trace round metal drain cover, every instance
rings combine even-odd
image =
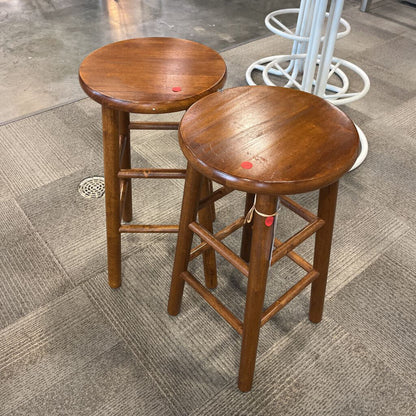
[[[82,180],[78,187],[79,193],[85,198],[100,198],[104,195],[105,191],[104,178],[102,177],[95,176],[93,177],[89,177]]]

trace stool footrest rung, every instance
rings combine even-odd
[[[128,126],[130,130],[178,130],[179,124],[178,122],[130,122]]]
[[[244,225],[245,217],[241,217],[235,221],[231,224],[221,230],[214,235],[215,238],[220,241],[222,240]],[[205,251],[210,248],[209,244],[205,242],[202,242],[191,250],[190,260],[192,260]]]
[[[130,184],[128,180],[124,179],[122,179],[120,185],[120,221],[121,221],[125,207],[127,194]]]
[[[215,236],[197,223],[193,222],[189,224],[189,228],[211,247],[216,251],[247,277],[248,277],[248,267],[247,263],[243,260],[230,249],[222,243],[215,238]]]
[[[313,270],[313,266],[302,257],[292,250],[285,255],[288,257],[299,266],[305,270],[307,272],[309,272]],[[276,238],[275,239],[275,244],[277,245],[282,244],[282,242]]]
[[[204,298],[206,302],[224,318],[240,335],[242,335],[243,327],[242,323],[226,306],[207,289],[188,271],[185,271],[180,274],[180,277],[184,280],[198,293]]]
[[[286,196],[281,195],[280,198],[282,205],[289,209],[308,222],[311,223],[317,220],[319,217],[309,211],[305,208],[298,204],[298,203],[291,199]]]
[[[208,205],[213,203],[220,199],[228,194],[233,191],[232,189],[224,187],[222,187],[213,192],[207,197],[203,199],[199,202],[198,208],[199,210],[207,206]]]
[[[119,228],[119,233],[177,233],[179,229],[178,225],[150,225],[128,224],[122,224]]]
[[[312,270],[307,274],[276,301],[267,308],[263,313],[261,320],[261,327],[267,322],[277,313],[292,300],[304,289],[318,277],[319,273],[315,270]]]
[[[186,174],[186,169],[175,169],[139,168],[133,168],[131,169],[121,169],[118,173],[118,178],[123,179],[143,178],[144,179],[184,179]]]
[[[285,256],[295,248],[321,228],[325,223],[321,218],[317,218],[313,222],[309,224],[297,233],[284,242],[280,243],[276,249],[275,248],[272,254],[271,265],[273,265],[278,261]]]
[[[122,161],[125,151],[127,143],[128,140],[126,135],[119,135],[119,162],[121,166]]]

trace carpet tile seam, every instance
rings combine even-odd
[[[130,338],[128,329],[120,322],[116,326],[117,318],[112,308],[102,308],[108,304],[104,303],[100,303],[96,300],[100,297],[92,296],[92,292],[99,296],[91,282],[88,281],[83,283],[82,289],[87,295],[91,302],[93,302],[95,306],[106,320],[112,327],[114,331],[118,334],[122,341],[136,358],[137,362],[144,369],[146,373],[154,382],[160,392],[164,395],[175,410],[175,412],[178,416],[182,415],[184,409],[179,406],[177,400],[173,400],[174,395],[168,395],[148,367],[145,366],[141,358],[138,354],[137,348],[133,348],[134,343],[133,339],[128,340]],[[176,386],[169,389],[172,394]],[[124,327],[122,331],[120,327]]]
[[[20,342],[15,349],[17,351],[25,349],[27,343],[31,342],[30,336],[33,338],[42,335],[44,340],[43,343],[60,333],[54,330],[53,332],[49,330],[45,332],[43,328],[32,326],[43,316],[47,316],[50,312],[51,308],[56,308],[72,299],[76,299],[76,292],[80,290],[76,288],[68,293],[62,295],[47,304],[41,306],[27,315],[0,331],[0,337],[8,335],[5,341],[9,340],[9,344],[16,341],[9,335],[12,335],[22,331],[21,325],[23,324],[31,329],[32,333],[29,337],[25,337],[26,341],[26,345]],[[89,316],[78,314],[72,314],[74,315],[62,317],[60,320],[66,324],[61,329],[62,333],[66,332],[69,325],[73,323],[75,325],[90,318]],[[91,303],[88,306],[84,308],[86,312],[95,310]],[[3,348],[1,350],[5,351],[5,344],[0,344]],[[13,352],[13,348],[11,351],[10,346],[7,349],[8,352]]]
[[[62,176],[57,177],[57,172],[51,173],[56,169],[49,163],[49,159],[42,157],[42,153],[38,151],[38,147],[33,147],[25,146],[24,148],[26,152],[30,155],[36,155],[36,158],[29,159],[36,165],[38,169],[34,170],[33,166],[25,165],[21,165],[22,156],[21,154],[17,155],[16,153],[16,160],[17,164],[21,169],[23,166],[27,166],[27,169],[30,174],[25,176],[25,178],[29,177],[32,178],[34,172],[41,173],[43,174],[37,177],[40,183],[49,183],[55,180],[60,178]],[[19,139],[21,137],[16,129],[14,124],[9,127],[13,133],[15,139]],[[15,149],[11,145],[9,149]],[[18,141],[19,144],[23,144]]]
[[[49,384],[46,390],[39,391],[38,393],[31,397],[27,397],[25,401],[15,408],[11,409],[8,413],[9,414],[23,407],[30,401],[37,397],[44,395],[46,391],[50,390],[54,387],[60,383],[64,384],[65,381],[70,381],[69,379],[71,378],[73,373],[69,373],[62,379],[57,380],[50,384]],[[93,361],[101,357],[105,354],[107,354],[110,350],[114,348],[118,345],[122,343],[121,339],[117,344],[108,346],[108,349],[101,351],[98,355],[94,356],[91,360],[86,361],[76,370],[81,371],[86,367]]]
[[[288,378],[292,379],[291,383],[285,387],[285,389],[289,388],[296,380],[299,376],[309,364],[305,358],[305,360],[301,359],[306,356],[306,357],[310,357],[309,352],[304,351],[293,366],[301,363],[299,368],[294,373],[287,371],[290,373]],[[257,364],[258,369],[262,361],[266,361],[272,354],[275,355],[276,353],[275,348],[271,347],[266,353],[258,357]],[[233,389],[229,389],[228,391],[226,390],[219,392],[216,396],[231,395],[231,400],[239,400]],[[302,324],[302,322],[293,328],[291,332],[296,332]],[[283,344],[290,343],[289,335],[283,340]],[[274,346],[283,350],[285,345],[280,345],[277,342]],[[265,396],[267,395],[267,389],[263,389],[260,393]],[[202,407],[207,407],[212,400],[205,403]],[[346,337],[349,333],[344,333],[342,338]],[[259,398],[257,397],[252,399],[253,401]],[[269,383],[268,387],[271,389],[271,385]],[[193,413],[195,416],[199,413]],[[232,385],[233,381],[228,384]],[[340,341],[341,337],[337,340]],[[346,332],[343,329],[342,332]],[[198,410],[202,409],[200,407]]]
[[[27,350],[23,351],[27,346],[27,344],[20,344],[19,347],[20,352],[14,352],[10,358],[10,360],[2,363],[0,361],[0,370],[4,370],[9,366],[17,362],[26,356],[34,351],[39,350],[42,346],[46,345],[58,337],[66,333],[70,332],[74,326],[79,326],[79,324],[84,322],[88,320],[90,316],[81,318],[72,321],[72,327],[66,326],[59,331],[55,331],[48,336],[46,336],[42,339],[35,342],[31,342],[30,346]]]

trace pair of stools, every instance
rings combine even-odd
[[[225,84],[226,66],[221,57],[208,47],[189,41],[170,38],[142,38],[113,43],[94,52],[82,62],[79,73],[81,85],[87,94],[103,106],[104,165],[109,284],[115,288],[121,284],[121,232],[177,232],[179,226],[142,225],[124,224],[132,219],[131,178],[186,178],[168,307],[168,312],[173,316],[179,313],[185,281],[197,291],[242,337],[239,382],[240,391],[249,391],[252,385],[260,327],[306,287],[312,283],[309,319],[318,323],[322,318],[339,178],[351,168],[358,154],[359,140],[354,124],[344,113],[317,96],[285,88],[264,86],[242,87],[218,91]],[[131,169],[129,131],[135,129],[179,129],[179,144],[188,162],[187,169]],[[241,322],[211,291],[216,285],[215,251],[248,277],[244,318]],[[275,302],[263,310],[268,268],[285,255],[305,270],[305,276]],[[232,190],[246,192],[246,206],[244,215],[214,235],[212,225],[215,201]],[[278,203],[288,208],[306,220],[307,226],[282,243],[275,235],[276,216]],[[129,121],[129,113],[159,114],[187,110],[180,124],[157,122],[133,123]],[[318,216],[311,213],[285,195],[319,190]],[[294,248],[316,232],[314,261],[312,265],[295,252]],[[204,256],[205,286],[188,269],[188,263],[200,254]],[[223,239],[242,226],[241,252],[239,256],[223,243]],[[193,234],[200,237],[202,243],[192,248]],[[221,185],[214,193],[211,180]]]

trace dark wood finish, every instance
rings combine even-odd
[[[171,315],[177,315],[180,309],[184,286],[184,280],[180,277],[181,273],[187,271],[191,249],[193,236],[193,232],[190,230],[189,225],[196,220],[201,187],[202,176],[188,163],[184,189],[179,228],[178,238],[176,246],[176,251],[168,304],[168,313]]]
[[[319,197],[318,216],[325,221],[325,225],[316,233],[314,259],[313,268],[319,272],[319,278],[314,281],[311,288],[311,292],[309,318],[312,322],[316,323],[320,322],[322,318],[326,288],[329,264],[335,215],[338,190],[338,182],[336,182],[320,190]]]
[[[265,226],[265,218],[255,213],[253,216],[253,224],[252,241],[249,266],[248,282],[244,317],[242,342],[238,385],[241,391],[249,391],[252,385],[257,351],[258,340],[262,316],[267,277],[270,261],[271,251],[274,240],[274,226]],[[256,205],[258,211],[265,214],[274,214],[277,204],[277,195],[258,195]]]
[[[246,222],[244,225],[242,235],[240,253],[240,257],[247,262],[249,262],[250,256],[250,252],[252,232],[252,222]],[[254,194],[246,193],[245,207],[244,216],[246,217],[248,213],[253,206],[255,196]]]
[[[121,242],[119,230],[120,224],[120,185],[117,175],[119,168],[119,137],[118,124],[119,116],[118,111],[106,107],[102,107],[103,134],[103,149],[104,165],[105,187],[106,221],[107,243],[108,273],[109,285],[113,288],[118,288],[121,284]]]
[[[301,267],[307,272],[309,272],[313,270],[313,266],[303,258],[295,252],[292,250],[285,255]],[[279,246],[279,245],[283,244],[279,239],[275,238],[275,246]]]
[[[206,242],[212,247],[242,273],[246,276],[248,276],[248,268],[247,263],[238,256],[229,248],[217,239],[208,231],[195,222],[189,223],[189,228],[196,234],[204,241]]]
[[[119,232],[124,233],[177,233],[179,229],[178,225],[152,225],[130,224],[124,224],[119,227]]]
[[[192,106],[183,117],[179,130],[180,145],[186,157],[201,173],[225,186],[251,193],[265,193],[285,195],[306,192],[322,188],[334,182],[351,168],[358,154],[359,140],[357,131],[351,120],[340,110],[321,98],[308,93],[286,88],[262,86],[249,86],[230,89],[215,93],[203,98]],[[252,169],[244,169],[240,164],[247,160],[253,164]]]
[[[121,169],[131,169],[131,153],[130,146],[129,113],[119,111],[119,135],[124,137],[123,149],[120,164]],[[126,222],[130,222],[132,219],[132,192],[131,179],[127,179],[127,188],[124,203],[123,202],[122,219]]]
[[[315,222],[309,224],[286,241],[280,245],[273,251],[271,263],[272,265],[285,256],[304,241],[312,235],[318,230],[323,227],[324,221],[318,218]]]
[[[108,271],[110,286],[117,287],[121,284],[120,233],[167,232],[177,232],[179,226],[171,225],[120,225],[120,211],[124,222],[132,221],[132,178],[154,178],[158,179],[185,178],[185,169],[131,169],[130,154],[130,130],[178,130],[179,122],[160,121],[130,122],[129,113],[150,113],[154,114],[174,112],[185,110],[199,99],[221,88],[226,81],[226,64],[218,53],[206,46],[195,42],[172,38],[152,37],[121,41],[107,45],[89,54],[82,62],[79,69],[79,81],[86,94],[103,106],[104,153],[106,192],[105,196],[106,200]],[[210,270],[209,285],[214,286],[216,281],[213,276],[216,269],[211,265]],[[211,217],[205,216],[203,221],[206,226],[216,213],[211,205]],[[115,207],[115,195],[122,200]],[[122,183],[121,196],[119,192],[119,179]],[[213,254],[205,253],[205,258],[211,258]],[[120,158],[116,165],[115,155]]]
[[[203,256],[203,261],[205,280],[206,287],[212,289],[217,287],[217,272],[215,255],[215,251],[211,248],[207,249],[209,250],[204,250],[202,254]],[[214,204],[209,204],[203,208],[199,207],[198,216],[199,222],[208,232],[213,233],[213,214],[212,205]],[[212,188],[210,182],[207,178],[203,178],[201,185],[200,199],[208,198],[212,192]]]
[[[282,205],[288,208],[302,218],[307,221],[311,223],[317,220],[318,220],[318,216],[317,216],[298,204],[298,203],[291,199],[286,196],[281,195],[280,198],[281,205]]]
[[[121,169],[118,174],[119,179],[126,178],[130,179],[134,178],[151,179],[184,179],[186,171],[185,169],[167,169],[145,168],[133,168],[131,169]]]
[[[210,204],[210,208],[212,212],[212,220],[215,221],[216,217],[215,205],[216,204],[212,203]],[[208,179],[209,189],[209,191],[208,195],[212,195],[214,194],[214,190],[213,183],[212,181]],[[222,188],[225,190],[225,189],[223,186]],[[201,206],[200,204],[200,208],[201,210]]]
[[[156,37],[125,40],[107,45],[89,54],[83,61],[79,69],[79,78],[82,89],[93,99],[103,105],[131,113],[164,113],[184,110],[199,99],[221,88],[225,84],[226,68],[224,61],[218,53],[199,43],[181,39]],[[175,87],[180,87],[182,91],[176,92],[171,90]]]
[[[179,126],[179,122],[131,122],[129,125],[129,129],[132,130],[177,130]]]
[[[123,217],[125,210],[127,197],[130,185],[126,179],[122,179],[120,182],[120,214],[121,218],[120,219],[120,223],[123,219]]]
[[[210,192],[211,192],[208,197],[204,198],[202,198],[199,204],[199,209],[201,209],[208,205],[212,207],[214,206],[214,202],[229,194],[232,190],[233,189],[222,187],[220,188],[215,191],[212,190],[212,183],[213,182],[209,181],[210,187]],[[215,217],[215,212],[213,214]]]
[[[219,241],[223,240],[225,238],[244,225],[245,217],[241,217],[229,225],[225,227],[214,235],[215,239]],[[191,250],[190,260],[192,260],[204,251],[210,247],[206,242],[202,242]]]
[[[240,322],[224,305],[187,270],[189,260],[211,247],[248,277],[245,311],[242,329],[242,343],[238,386],[243,391],[248,391],[252,386],[260,327],[311,284],[310,320],[318,323],[322,316],[339,179],[354,163],[359,147],[358,134],[352,122],[340,111],[320,98],[306,93],[275,87],[242,87],[213,94],[194,104],[183,117],[179,129],[180,145],[188,161],[188,175],[186,181],[168,310],[172,314],[178,314],[185,280],[228,322],[241,334]],[[245,214],[251,209],[256,195],[256,209],[251,223],[244,226],[239,257],[220,241],[245,223],[243,217],[214,235],[195,220],[202,175],[221,184],[227,189],[247,191]],[[269,266],[286,255],[307,273],[263,312],[263,305]],[[275,219],[271,225],[268,217],[275,215],[278,197],[283,205],[308,222],[306,226],[284,242],[274,237]],[[313,214],[283,194],[293,194],[320,189],[318,215]],[[315,253],[313,266],[294,251],[297,246],[316,232]],[[196,234],[204,241],[191,251],[192,233]],[[209,206],[211,197],[203,200],[203,206]]]

